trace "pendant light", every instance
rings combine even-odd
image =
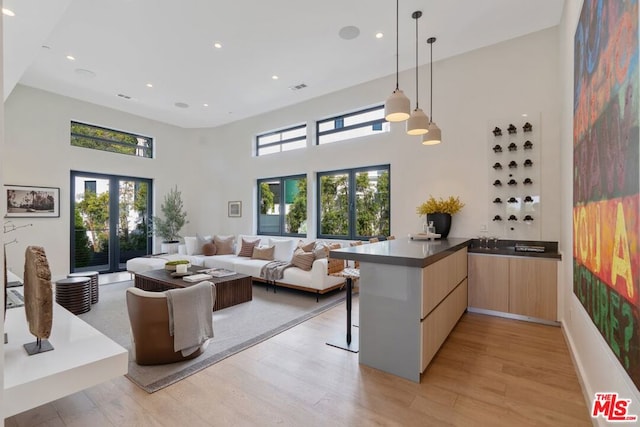
[[[412,15],[416,23],[416,66],[415,70],[416,78],[416,107],[411,114],[407,122],[406,127],[407,134],[412,135],[422,135],[428,132],[429,119],[423,111],[423,110],[419,108],[418,93],[418,20],[422,15],[422,11],[415,11]]]
[[[396,3],[396,88],[386,101],[385,104],[385,119],[390,122],[398,122],[407,120],[410,115],[410,101],[399,87],[399,57],[398,53],[399,47],[398,43],[399,37],[399,0],[397,0]]]
[[[433,120],[433,113],[432,109],[433,99],[433,43],[435,43],[436,39],[435,37],[430,37],[427,41],[430,45],[431,50],[430,59],[430,112],[431,120],[428,129],[428,133],[424,136],[422,144],[427,145],[435,145],[441,143],[441,131],[440,129]]]

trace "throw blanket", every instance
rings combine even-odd
[[[167,298],[170,335],[174,337],[174,351],[181,351],[185,357],[195,352],[206,341],[214,336],[212,321],[213,300],[215,296],[215,287],[211,282],[205,281],[192,286],[184,288],[172,289],[165,291]]]
[[[272,261],[264,265],[261,270],[260,277],[272,282],[277,280],[281,280],[284,274],[284,270],[292,266],[288,261]]]

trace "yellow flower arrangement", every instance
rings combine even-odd
[[[424,215],[436,213],[445,213],[453,215],[461,210],[466,205],[460,201],[458,197],[451,196],[447,199],[439,198],[437,201],[431,194],[428,200],[417,207],[416,211],[418,215]]]

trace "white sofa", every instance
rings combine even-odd
[[[144,271],[163,268],[166,262],[172,260],[185,259],[190,261],[193,265],[202,266],[206,268],[224,268],[240,273],[252,276],[254,280],[265,281],[260,276],[262,267],[271,261],[238,256],[243,238],[248,241],[260,240],[259,246],[276,246],[274,260],[290,261],[297,244],[302,239],[296,238],[262,236],[240,235],[236,238],[234,254],[206,256],[198,253],[187,253],[187,245],[180,245],[179,254],[163,255],[146,258],[135,258],[127,261],[127,271],[133,274]],[[320,295],[343,286],[345,280],[341,277],[329,276],[328,271],[328,258],[320,258],[314,260],[311,269],[307,271],[293,266],[284,270],[283,278],[277,281],[276,285],[310,291]]]

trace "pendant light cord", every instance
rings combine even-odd
[[[396,3],[396,91],[400,90],[399,89],[399,0],[397,0]]]
[[[415,21],[416,25],[415,38],[415,47],[416,69],[415,78],[416,80],[416,111],[419,107],[418,94],[419,93],[418,86],[418,19],[420,18],[421,14],[422,13],[418,14],[420,15],[416,14]]]
[[[430,117],[429,122],[432,123],[433,121],[433,113],[432,109],[433,105],[433,43],[435,43],[436,39],[436,37],[430,37],[427,39],[427,43],[430,44]]]

